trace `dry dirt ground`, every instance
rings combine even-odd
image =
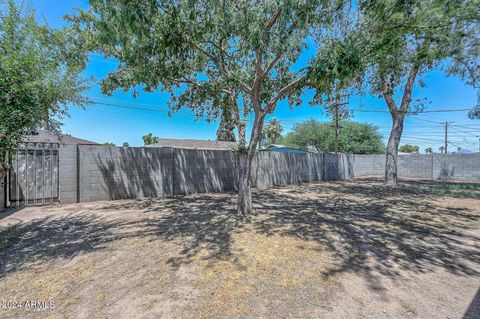
[[[171,198],[116,201],[45,207],[30,207],[0,215],[0,318],[349,318],[480,318],[480,200],[431,195],[419,192],[417,187],[406,186],[393,190],[371,181],[307,184],[254,191],[255,216],[248,223],[235,216],[235,194],[204,194]],[[29,300],[53,302],[35,310]],[[12,309],[12,302],[20,302],[21,308]]]

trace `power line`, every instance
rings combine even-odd
[[[414,111],[410,111],[406,113],[408,114],[415,115],[417,114],[432,113],[439,113],[460,112],[466,112],[470,111],[474,108],[472,107],[473,108],[453,109],[444,109],[434,110]],[[390,111],[382,110],[378,110],[358,109],[349,109],[349,111],[354,112],[376,113],[390,113]]]

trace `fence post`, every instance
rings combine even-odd
[[[80,203],[81,198],[80,197],[80,157],[80,145],[77,144],[77,147],[75,148],[77,152],[76,156],[77,158],[77,181],[76,179],[77,185],[77,203]],[[58,160],[60,161],[60,153],[59,152]],[[58,164],[59,168],[60,166],[60,162]],[[58,151],[60,152],[60,147]],[[58,184],[60,184],[59,182]]]
[[[326,154],[324,151],[322,154],[322,173],[323,171],[322,177],[322,181],[326,181]]]
[[[172,180],[171,178],[172,184],[172,195],[175,196],[175,174],[176,164],[175,149],[176,148],[172,147]]]
[[[434,176],[433,172],[434,168],[434,155],[432,150],[431,157],[431,181],[433,181]]]

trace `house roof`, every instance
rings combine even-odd
[[[304,153],[308,153],[309,151],[292,147],[287,146],[278,144],[272,144],[262,149],[259,150],[262,151],[272,151],[289,152]]]
[[[98,143],[86,140],[71,136],[72,135],[61,134],[48,130],[37,130],[37,134],[25,136],[23,142],[30,143],[52,143],[82,145],[98,145]]]
[[[267,145],[266,149],[277,148],[287,148],[287,146],[278,144],[272,144],[268,146]]]
[[[218,150],[231,150],[236,147],[236,143],[234,142],[217,141],[188,139],[173,139],[157,138],[157,143],[147,146],[150,147],[169,147],[174,148],[195,149]]]

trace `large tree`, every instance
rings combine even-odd
[[[364,123],[346,121],[339,123],[342,128],[339,138],[339,152],[343,153],[360,154],[385,154],[385,148],[381,134],[375,126]],[[305,122],[297,124],[281,141],[284,145],[305,149],[307,150],[313,148],[320,152],[335,152],[335,128],[329,123],[322,123],[314,120],[310,120]]]
[[[169,107],[174,111],[184,107],[192,109],[196,114],[213,119],[226,109],[232,113],[238,127],[239,181],[238,212],[247,216],[252,210],[251,189],[252,161],[262,134],[265,117],[274,112],[279,101],[288,97],[292,105],[299,103],[299,97],[307,78],[306,70],[298,67],[300,56],[306,49],[309,35],[315,33],[315,39],[336,37],[336,32],[330,32],[337,18],[344,10],[343,1],[311,0],[234,0],[166,1],[90,0],[90,9],[70,18],[87,37],[92,50],[118,59],[120,63],[117,70],[109,74],[102,82],[103,93],[112,93],[115,89],[134,90],[139,87],[148,92],[160,89],[170,93]],[[248,116],[253,122],[248,140],[245,134],[245,120]],[[320,40],[316,47],[321,48],[323,44]],[[335,58],[334,54],[327,57]]]
[[[67,114],[67,104],[83,105],[85,101],[81,94],[86,87],[85,82],[80,79],[79,75],[84,65],[81,55],[76,56],[73,44],[75,39],[69,29],[55,30],[45,25],[37,24],[34,12],[17,7],[14,0],[0,1],[0,183],[9,169],[8,157],[22,141],[25,134],[36,130],[38,126],[46,124],[51,128],[58,128],[59,124],[58,120]]]
[[[439,67],[444,63],[450,63],[455,56],[460,56],[465,49],[465,38],[479,30],[472,32],[473,22],[478,19],[480,7],[478,0],[412,0],[408,1],[386,0],[368,0],[360,2],[359,7],[362,13],[363,28],[366,32],[370,50],[365,54],[370,60],[368,76],[370,76],[369,87],[373,93],[384,99],[392,119],[392,128],[388,142],[385,175],[386,185],[396,186],[397,182],[397,162],[398,148],[404,125],[404,120],[408,113],[412,111],[412,93],[416,84],[422,84],[421,76],[431,70]]]

